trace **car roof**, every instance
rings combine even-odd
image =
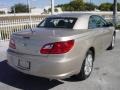
[[[53,15],[49,16],[50,18],[54,17],[52,18],[57,17],[67,17],[78,18],[83,16],[87,16],[88,17],[94,14],[86,13],[63,13],[61,14]]]

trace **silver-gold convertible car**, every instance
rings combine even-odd
[[[12,34],[9,45],[9,49],[7,51],[8,64],[12,67],[23,73],[51,79],[62,79],[67,78],[74,75],[79,79],[85,79],[90,76],[93,67],[93,63],[97,55],[100,55],[101,52],[106,50],[107,49],[113,49],[115,44],[115,38],[116,32],[115,34],[115,29],[112,24],[103,19],[101,16],[97,15],[90,14],[70,13],[65,13],[63,14],[53,15],[46,18],[35,28],[26,30]]]

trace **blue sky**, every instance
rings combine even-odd
[[[10,7],[15,4],[18,3],[25,3],[26,5],[27,1],[28,0],[0,0],[0,7]],[[50,6],[50,1],[52,0],[30,0],[32,8],[33,7],[37,7],[44,8],[46,6]],[[62,4],[70,2],[72,0],[55,0],[55,5],[60,4]],[[105,2],[113,2],[113,0],[91,0],[91,1],[95,3],[96,4],[98,4],[104,1]],[[89,2],[90,0],[86,0]]]

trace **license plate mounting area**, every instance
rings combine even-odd
[[[23,70],[30,70],[31,64],[31,62],[27,60],[24,60],[19,58],[18,61],[17,67]]]

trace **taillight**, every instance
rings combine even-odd
[[[16,49],[16,47],[14,39],[10,39],[9,46],[11,48]]]
[[[71,50],[74,44],[74,40],[70,40],[68,41],[64,41],[51,43],[44,45],[40,51],[40,53],[45,54],[61,54],[66,53]]]

